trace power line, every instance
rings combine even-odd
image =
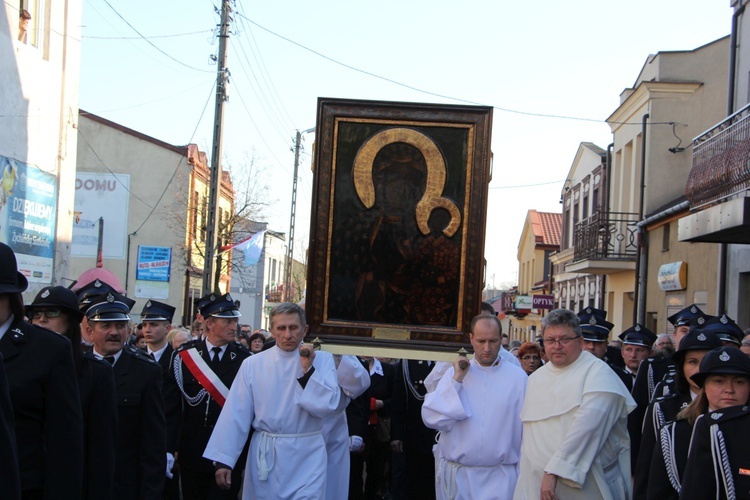
[[[161,49],[157,46],[141,33],[129,22],[110,4],[108,0],[103,0],[106,5],[124,22],[145,41],[154,48],[168,58],[177,63],[183,66],[196,71],[202,72],[213,73],[213,71],[207,70],[202,69],[194,67],[182,62],[168,54]]]
[[[173,180],[181,165],[184,159],[185,158],[181,155],[179,160],[171,176],[169,181],[165,184],[164,189],[148,215],[141,224],[132,234],[136,234],[146,223],[148,221],[163,198],[169,186]],[[209,103],[215,89],[216,82],[214,81],[203,109],[189,140],[188,144],[192,143],[194,137],[199,127]]]
[[[158,39],[163,38],[170,38],[188,36],[197,34],[208,33],[215,31],[213,30],[204,30],[174,34],[162,35],[131,37],[119,36],[121,37],[109,36],[102,36],[86,35],[82,35],[82,38],[91,39],[118,40]]]
[[[255,26],[278,38],[314,54],[333,63],[356,72],[400,86],[420,93],[467,104],[482,106],[488,106],[499,111],[526,116],[582,121],[596,123],[626,125],[642,125],[641,122],[610,122],[600,119],[554,114],[539,113],[506,108],[499,106],[486,104],[434,92],[418,88],[350,65],[346,63],[341,62],[267,28],[238,12],[237,15],[245,19]],[[673,122],[650,122],[650,125],[672,125]]]

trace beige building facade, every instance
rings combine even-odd
[[[606,177],[607,151],[589,141],[580,144],[561,192],[561,203],[563,207],[562,220],[562,234],[559,252],[553,253],[550,257],[553,267],[553,292],[557,306],[578,312],[585,307],[604,309],[603,299],[605,276],[600,274],[580,273],[568,270],[576,257],[576,235],[593,220],[601,219],[606,211],[607,181]]]
[[[721,68],[726,64],[729,40],[725,37],[693,50],[657,53],[648,57],[633,86],[621,94],[620,105],[608,119],[613,135],[606,213],[601,220],[594,221],[579,234],[574,262],[565,266],[566,270],[606,276],[604,302],[615,336],[639,321],[658,334],[671,329],[666,319],[672,313],[693,302],[704,303],[708,313],[715,313],[717,254],[714,247],[679,243],[674,236],[678,219],[689,214],[683,188],[691,168],[690,139],[721,117],[726,94],[726,78]],[[688,272],[684,277],[667,283],[670,268],[683,272],[687,266]]]
[[[136,300],[133,312],[139,312],[147,300],[154,299],[171,304],[178,309],[173,322],[187,324],[194,318],[194,299],[201,297],[203,262],[206,234],[209,168],[205,154],[194,145],[175,146],[94,115],[82,111],[79,121],[78,168],[76,175],[76,219],[73,232],[71,275],[76,277],[97,264],[99,231],[102,225],[102,264],[120,279],[128,296]],[[234,190],[228,172],[222,172],[218,215],[221,229],[226,227],[233,211]],[[230,252],[221,253],[219,289],[223,292],[228,290]],[[221,245],[229,244],[227,231],[220,231]]]
[[[528,210],[518,247],[519,275],[519,282],[515,299],[515,305],[513,311],[506,311],[506,315],[511,314],[515,318],[510,318],[509,337],[515,340],[534,340],[541,331],[541,321],[546,311],[552,308],[552,303],[543,303],[544,307],[533,307],[535,298],[551,298],[551,268],[550,255],[560,249],[561,223],[561,214]]]
[[[39,289],[50,284],[68,285],[71,274],[69,266],[75,178],[78,107],[78,83],[80,71],[81,0],[61,2],[29,0],[22,2],[5,2],[0,11],[0,132],[0,241],[9,244],[16,254],[21,272],[25,274],[30,283],[25,299],[31,300]],[[22,4],[32,17],[23,32],[19,23]]]

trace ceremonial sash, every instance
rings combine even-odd
[[[228,395],[229,390],[215,373],[208,365],[195,348],[191,348],[179,351],[180,357],[185,365],[200,384],[222,408]]]

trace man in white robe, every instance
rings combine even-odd
[[[448,500],[459,499],[508,498],[512,496],[516,483],[522,436],[520,413],[524,398],[527,376],[522,369],[499,356],[501,345],[500,323],[495,316],[479,315],[472,320],[470,339],[476,356],[469,364],[459,357],[440,380],[434,391],[427,394],[422,409],[422,416],[426,426],[441,431],[436,453],[436,498]],[[461,366],[461,361],[467,363],[465,368]]]
[[[334,500],[346,499],[349,494],[350,451],[359,451],[363,445],[363,436],[350,436],[347,423],[346,409],[350,402],[365,392],[370,387],[370,377],[368,372],[359,360],[355,356],[345,355],[340,358],[337,368],[337,381],[341,391],[339,403],[335,413],[325,418],[323,426],[323,433],[328,457],[326,489],[325,499]]]
[[[583,349],[579,320],[572,311],[557,309],[549,313],[542,321],[542,332],[546,353],[550,361],[530,376],[521,417],[523,421],[523,441],[521,453],[520,474],[513,500],[599,499],[626,500],[632,497],[630,458],[630,443],[627,428],[627,414],[635,408],[634,401],[614,372],[602,361]]]
[[[232,386],[215,428],[204,453],[204,457],[215,462],[217,485],[227,489],[231,481],[231,470],[240,454],[249,434],[251,426],[256,430],[251,440],[243,484],[243,499],[320,499],[325,496],[327,456],[322,433],[324,419],[336,411],[340,397],[334,360],[330,353],[316,352],[307,344],[299,346],[307,329],[303,310],[294,303],[282,303],[270,311],[271,330],[276,340],[275,347],[245,359]]]

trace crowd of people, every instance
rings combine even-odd
[[[639,323],[620,334],[621,345],[609,345],[612,326],[601,309],[553,310],[544,317],[540,337],[531,343],[509,340],[490,305],[472,319],[469,337],[475,355],[448,362],[334,355],[303,342],[307,331],[304,307],[286,302],[271,309],[269,332],[240,323],[240,311],[230,294],[209,294],[197,300],[198,318],[187,328],[172,326],[175,307],[152,299],[138,312],[132,310],[134,302],[98,278],[74,291],[57,285],[42,288],[31,303],[24,305],[22,295],[28,286],[10,247],[0,244],[0,393],[0,499],[235,499],[239,498],[350,499],[663,499],[750,498],[750,437],[746,431],[750,414],[750,341],[728,316],[710,317],[693,304],[669,318],[675,334],[657,336]]]

